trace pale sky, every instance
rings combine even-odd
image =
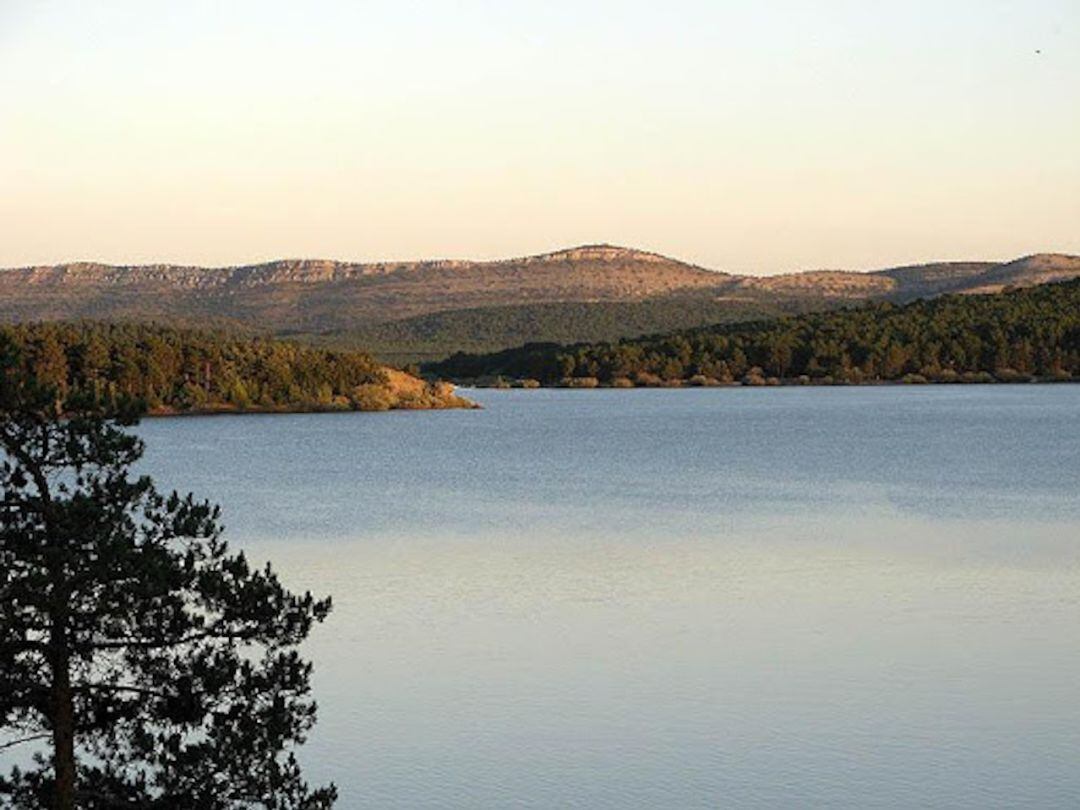
[[[717,269],[756,273],[828,267],[863,269],[938,259],[1004,259],[1038,251],[1080,252],[1080,0],[750,0],[415,2],[200,2],[0,0],[0,267],[77,260],[238,264],[288,256],[356,260],[518,256],[583,243],[608,242],[650,249]]]

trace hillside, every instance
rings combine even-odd
[[[74,264],[0,271],[0,319],[7,321],[84,318],[193,320],[208,317],[251,323],[281,331],[324,331],[392,320],[433,312],[481,306],[563,301],[633,301],[689,289],[710,289],[724,282],[726,276],[642,251],[599,246],[578,248],[532,257],[491,262],[441,261],[362,264],[313,260],[283,261],[240,267],[210,269],[164,265],[121,267],[93,264]]]
[[[1003,263],[983,262],[948,262],[898,267],[868,272],[834,271],[816,271],[761,277],[734,277],[738,288],[793,296],[854,300],[880,299],[902,302],[949,293],[978,294],[1001,291],[1006,286],[1023,287],[1080,277],[1080,257],[1060,254],[1038,254]]]
[[[505,377],[574,386],[614,385],[619,386],[781,382],[785,380],[807,383],[920,382],[1061,380],[1080,379],[1080,278],[1075,280],[981,295],[949,295],[899,306],[888,302],[874,302],[851,308],[746,324],[726,325],[608,343],[572,345],[531,345],[486,355],[457,355],[424,369],[429,373],[457,380]]]
[[[385,368],[365,353],[328,351],[281,341],[159,326],[84,322],[35,324],[0,327],[0,386],[16,386],[31,380],[55,390],[61,399],[77,394],[88,395],[105,404],[132,401],[141,402],[150,414],[413,409],[473,407],[455,394],[448,384],[431,384],[397,370]]]
[[[1079,257],[1045,254],[1006,263],[947,263],[888,269],[871,272],[819,271],[760,277],[719,273],[650,252],[597,244],[529,257],[496,261],[441,261],[358,263],[315,260],[290,260],[226,268],[151,265],[122,267],[87,263],[0,270],[0,322],[85,319],[240,327],[337,346],[373,346],[380,356],[397,361],[446,356],[457,349],[488,350],[538,340],[576,341],[610,339],[739,319],[826,308],[864,300],[906,301],[947,292],[988,292],[1080,276]]]
[[[766,300],[717,300],[712,298],[667,296],[632,302],[564,302],[487,307],[441,312],[395,321],[378,323],[364,328],[333,333],[296,336],[311,344],[343,348],[361,346],[388,363],[409,364],[446,358],[450,346],[455,350],[475,353],[495,351],[524,342],[546,342],[565,343],[611,341],[621,338],[690,328],[707,324],[738,322],[773,317],[820,307],[813,302],[793,301],[772,303]]]

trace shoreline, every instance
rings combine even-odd
[[[186,417],[280,415],[323,414],[353,414],[362,413],[367,414],[399,412],[473,410],[482,410],[484,406],[461,397],[464,404],[453,404],[424,407],[396,407],[376,409],[325,407],[263,407],[241,408],[229,407],[180,410],[168,408],[153,409],[140,414],[139,419],[161,419]]]
[[[791,379],[745,382],[739,381],[704,383],[694,383],[683,379],[662,384],[615,384],[609,383],[581,384],[565,383],[524,385],[519,381],[503,384],[457,381],[453,384],[465,389],[488,390],[626,390],[730,389],[743,388],[803,388],[966,386],[1070,385],[1080,383],[1080,378],[1042,378],[1008,380],[990,379],[966,380],[933,380],[929,379],[911,380],[832,381],[802,381]]]

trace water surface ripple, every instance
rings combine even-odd
[[[1076,807],[1080,795],[1080,386],[474,392],[484,411],[188,418],[145,422],[146,468],[165,485],[221,501],[230,538],[256,558],[272,558],[289,585],[334,595],[336,611],[308,642],[322,718],[303,756],[312,780],[337,782],[343,808],[627,807]]]

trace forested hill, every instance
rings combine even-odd
[[[457,380],[503,377],[574,386],[612,385],[617,386],[781,382],[856,383],[886,381],[1019,381],[1037,378],[1057,380],[1080,379],[1080,279],[1067,282],[985,295],[954,295],[902,305],[874,303],[853,308],[753,323],[711,327],[607,343],[567,346],[535,344],[487,355],[458,355],[425,368],[430,373]]]
[[[13,385],[28,378],[55,388],[61,397],[74,392],[90,392],[104,401],[140,400],[151,414],[214,412],[339,410],[384,410],[392,408],[467,407],[471,404],[453,394],[451,386],[430,385],[410,375],[381,366],[364,352],[323,350],[282,341],[159,326],[86,322],[82,323],[42,323],[0,327],[0,385]]]
[[[995,292],[1007,285],[1028,286],[1080,277],[1080,256],[1037,254],[1006,262],[944,262],[863,272],[815,271],[766,276],[723,273],[646,251],[610,245],[585,245],[539,255],[492,261],[445,260],[367,263],[314,260],[287,260],[235,267],[211,268],[165,265],[121,266],[81,263],[0,270],[0,322],[73,321],[157,322],[178,326],[245,328],[328,346],[365,349],[394,363],[442,359],[457,351],[488,352],[537,341],[572,342],[613,340],[727,322],[829,309],[870,299],[900,303],[952,292]]]
[[[456,351],[481,353],[497,351],[529,342],[571,343],[608,341],[721,323],[744,322],[825,308],[826,303],[791,301],[775,305],[763,300],[716,300],[706,297],[666,297],[633,302],[567,302],[500,306],[442,312],[374,325],[345,332],[297,336],[309,344],[343,348],[362,347],[380,359],[397,364],[443,360]]]

